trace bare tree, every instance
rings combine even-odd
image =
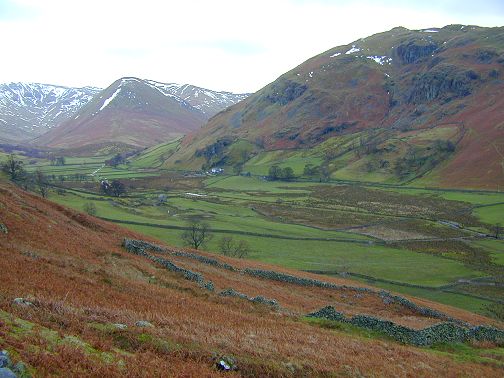
[[[83,206],[83,210],[88,214],[94,216],[96,215],[97,211],[96,205],[92,202],[86,202]]]
[[[492,227],[493,234],[496,239],[499,239],[501,237],[503,230],[502,224],[498,223]]]
[[[46,198],[49,192],[49,183],[47,178],[45,174],[39,169],[38,168],[34,175],[34,181],[37,188],[39,192],[42,197]]]
[[[186,230],[181,234],[181,238],[185,244],[195,249],[197,249],[202,246],[211,239],[212,235],[211,236],[209,225],[206,223],[199,221],[193,221],[186,226]]]
[[[249,244],[245,240],[241,240],[236,243],[231,236],[224,236],[220,241],[219,246],[220,244],[220,250],[225,256],[229,256],[241,258],[245,257],[249,254],[250,250]]]

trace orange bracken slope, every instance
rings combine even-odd
[[[215,367],[215,357],[224,355],[236,358],[238,370],[227,374],[241,376],[318,376],[322,375],[375,376],[502,376],[502,369],[496,365],[454,361],[448,357],[383,339],[371,339],[355,334],[325,328],[303,321],[300,316],[329,304],[348,315],[362,313],[383,317],[411,327],[423,327],[438,321],[395,305],[387,305],[374,293],[357,294],[351,289],[341,291],[299,286],[266,280],[200,263],[196,260],[168,253],[163,256],[181,267],[201,274],[215,285],[215,292],[210,292],[143,257],[127,253],[121,246],[122,238],[149,239],[133,232],[66,208],[20,190],[8,184],[0,183],[0,221],[9,229],[7,234],[0,234],[0,349],[13,350],[13,358],[22,360],[35,370],[37,376],[217,376],[221,374]],[[425,301],[414,300],[419,304],[435,308],[453,317],[476,324],[491,323],[489,319],[463,311]],[[258,295],[276,299],[280,305],[279,309],[241,299],[218,296],[218,291],[231,288],[250,297]],[[211,256],[239,268],[249,267],[272,270],[309,278],[321,277],[248,261]],[[50,345],[47,328],[53,330],[62,338],[72,336],[81,342]],[[17,318],[36,324],[29,335],[20,336]],[[29,307],[12,304],[15,297],[27,298],[34,304]],[[347,280],[324,278],[327,282],[357,286],[361,284]],[[141,328],[134,325],[137,320],[147,320],[155,327]],[[109,357],[99,359],[96,351],[107,352]],[[114,323],[126,324],[128,329],[115,329]],[[83,350],[82,342],[90,347]]]

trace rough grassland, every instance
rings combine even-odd
[[[224,298],[200,288],[176,273],[169,272],[141,257],[128,254],[120,246],[123,237],[142,238],[137,234],[22,192],[8,185],[1,185],[0,192],[2,220],[10,231],[0,236],[0,271],[2,284],[0,298],[2,314],[0,348],[10,350],[15,361],[22,360],[40,376],[155,376],[162,375],[185,376],[218,376],[213,356],[233,355],[239,368],[234,374],[243,376],[320,375],[441,376],[501,376],[502,369],[496,358],[484,364],[480,361],[457,360],[457,353],[439,354],[429,350],[404,346],[382,338],[376,339],[342,330],[332,329],[299,321],[297,317],[329,302],[349,313],[360,312],[392,319],[401,324],[420,327],[431,324],[433,320],[385,303],[378,297],[370,295],[357,296],[316,288],[302,288],[228,272],[181,257],[172,258],[178,265],[200,272],[214,283],[216,291],[231,287],[250,296],[258,294],[277,299],[287,310],[278,311],[238,299]],[[494,322],[480,316],[423,300],[416,300],[420,304],[435,308],[459,319],[477,324]],[[309,277],[317,277],[263,264],[219,258],[238,267],[250,266]],[[11,300],[16,297],[30,298],[34,305],[27,308],[13,305]],[[134,327],[136,320],[147,320],[156,326],[152,328]],[[326,278],[332,283],[358,285],[348,280]],[[129,325],[124,331],[113,327],[113,322]],[[71,346],[60,341],[70,337]]]

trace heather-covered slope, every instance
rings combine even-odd
[[[313,153],[323,161],[322,167],[334,178],[366,179],[370,181],[405,182],[422,177],[431,184],[447,186],[496,188],[504,183],[502,150],[504,113],[502,103],[504,64],[504,28],[484,28],[473,26],[452,25],[439,29],[410,30],[399,27],[331,49],[303,63],[245,100],[212,118],[205,127],[184,139],[183,148],[166,163],[171,166],[184,165],[191,167],[244,164],[252,157],[267,158],[264,152],[294,150]],[[448,137],[442,129],[447,127],[454,129]]]
[[[321,277],[242,260],[218,257],[204,253],[186,253],[168,247],[135,254],[120,246],[124,238],[143,238],[132,232],[55,204],[1,182],[0,187],[0,218],[3,226],[0,235],[0,348],[9,350],[15,361],[22,360],[36,376],[219,376],[215,364],[224,356],[231,357],[237,370],[231,373],[237,376],[348,375],[411,376],[501,376],[502,368],[496,360],[488,357],[470,362],[455,361],[449,352],[439,353],[403,345],[376,335],[330,323],[307,321],[302,316],[331,304],[347,315],[366,314],[380,317],[414,329],[427,327],[440,321],[432,311],[431,316],[373,291],[361,291],[360,284],[347,280],[323,277],[332,287],[300,285],[297,280],[285,282],[276,278],[293,276],[321,281]],[[473,324],[492,324],[487,318],[426,301],[415,300],[416,304]],[[228,288],[252,298],[260,295],[266,299],[252,301],[244,298],[219,295]],[[481,354],[501,353],[487,343]],[[263,275],[266,270],[290,275]],[[179,269],[165,269],[159,261],[169,261],[166,266]],[[278,306],[268,305],[268,299],[276,299]]]

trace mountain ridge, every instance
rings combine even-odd
[[[96,116],[98,112],[104,110],[114,99],[110,97],[104,98],[106,89],[90,87],[76,88],[48,84],[30,83],[8,83],[0,85],[0,138],[6,143],[23,143],[35,139],[32,143],[36,145],[43,140],[53,140],[60,132],[53,131],[63,124],[67,125],[78,119],[83,108],[97,99],[108,100],[107,104],[103,103],[92,115]],[[185,124],[190,123],[189,129],[201,124],[207,119],[226,107],[243,99],[249,94],[236,94],[229,92],[220,92],[207,89],[188,84],[164,83],[151,80],[127,77],[119,79],[121,83],[130,80],[149,86],[164,97],[169,97],[174,101],[180,103],[191,115],[185,114],[190,120],[183,121],[176,117],[172,123],[175,134],[186,133]],[[136,109],[137,117],[140,110],[147,112],[151,109],[147,108],[141,109]],[[127,114],[132,109],[122,108]],[[163,112],[158,108],[155,113]],[[66,128],[74,129],[75,125]],[[48,132],[50,136],[42,136]],[[118,85],[116,80],[112,85]],[[148,105],[147,99],[143,105]],[[126,113],[123,118],[129,118]],[[71,132],[67,130],[65,134]],[[55,132],[55,137],[51,136]]]
[[[0,84],[0,118],[3,126],[0,130],[0,138],[10,141],[23,141],[42,134],[46,132],[70,116],[81,107],[89,102],[101,89],[89,86],[80,88],[69,87],[49,84],[12,82],[10,83]]]
[[[504,181],[500,156],[491,145],[504,142],[497,120],[504,119],[498,93],[503,90],[501,77],[504,64],[504,28],[487,28],[463,25],[449,25],[442,28],[411,30],[399,27],[330,49],[300,64],[240,103],[215,116],[200,130],[186,137],[182,143],[184,148],[167,161],[167,166],[195,168],[220,165],[225,166],[246,165],[249,158],[273,151],[299,150],[308,153],[314,148],[330,177],[398,183],[426,178],[438,185],[472,186],[495,188]],[[248,159],[237,159],[232,152],[238,142]],[[451,131],[435,126],[461,123],[465,126]],[[467,174],[460,174],[458,161],[466,165]],[[448,150],[435,144],[438,139],[449,145]],[[425,141],[428,128],[432,130],[431,140]],[[485,172],[479,168],[483,164],[492,166]],[[327,157],[328,148],[332,150],[332,157]],[[458,134],[448,139],[444,134]]]

